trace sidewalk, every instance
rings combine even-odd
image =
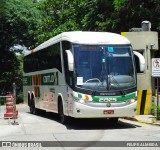
[[[160,120],[156,120],[156,116],[150,115],[137,115],[134,117],[126,117],[125,119],[136,121],[148,124],[156,125],[160,126]]]

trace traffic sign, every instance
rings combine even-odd
[[[152,58],[152,76],[155,77],[160,77],[160,58]]]

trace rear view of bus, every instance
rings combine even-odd
[[[119,117],[130,117],[134,116],[136,112],[137,100],[136,74],[136,70],[134,60],[134,56],[130,42],[124,37],[120,35],[112,33],[100,32],[66,32],[50,40],[39,46],[44,48],[43,49],[55,44],[59,43],[60,49],[61,62],[62,70],[57,72],[58,80],[59,85],[52,85],[50,84],[40,88],[40,92],[38,100],[42,102],[38,104],[36,96],[34,99],[35,103],[35,108],[44,109],[42,105],[43,101],[42,95],[46,92],[50,92],[51,91],[46,91],[44,87],[50,86],[48,89],[54,91],[54,100],[55,110],[46,110],[51,112],[59,113],[61,122],[64,123],[68,118],[68,116],[76,118],[109,118],[112,122],[117,122]],[[53,68],[53,75],[55,72],[55,68]],[[51,69],[47,72],[50,73]],[[42,74],[44,70],[41,70]],[[45,69],[45,74],[47,71]]]

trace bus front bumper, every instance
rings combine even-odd
[[[135,102],[122,107],[93,107],[83,104],[76,102],[74,104],[73,113],[69,115],[75,118],[103,118],[120,117],[132,117],[136,115],[136,113],[137,101]]]

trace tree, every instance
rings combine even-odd
[[[2,92],[7,91],[12,91],[13,87],[12,89],[12,83],[15,82],[16,78],[16,77],[20,77],[19,68],[20,63],[16,57],[15,53],[14,52],[6,51],[0,51],[0,96]]]
[[[142,21],[147,20],[151,21],[152,25],[152,30],[160,32],[160,0],[112,0],[94,0],[90,1],[86,0],[25,0],[0,0],[0,36],[1,34],[0,43],[0,50],[1,54],[5,55],[9,58],[5,59],[6,61],[6,65],[3,61],[4,56],[0,58],[0,68],[2,77],[0,77],[0,83],[3,79],[6,81],[8,80],[5,72],[11,72],[17,69],[10,64],[10,71],[6,71],[5,68],[1,67],[2,65],[7,66],[9,62],[13,64],[12,59],[15,60],[15,65],[19,65],[19,61],[9,52],[9,54],[1,52],[8,50],[13,46],[18,44],[26,46],[29,48],[33,48],[46,40],[62,32],[69,31],[75,31],[79,30],[84,31],[106,31],[119,33],[122,31],[127,31],[133,27],[140,27]],[[7,59],[10,60],[8,63]]]
[[[3,1],[3,8],[1,11],[1,18],[0,31],[1,36],[0,41],[0,50],[9,50],[10,47],[15,45],[16,44],[24,45],[28,47],[35,47],[34,32],[36,25],[37,21],[40,17],[40,14],[38,10],[36,7],[38,3],[33,1],[34,0],[6,0],[8,1]]]
[[[39,10],[43,12],[43,19],[41,20],[39,20],[37,27],[36,36],[37,44],[39,44],[52,37],[62,32],[67,31],[79,30],[79,24],[76,23],[77,19],[76,17],[77,13],[75,13],[76,9],[76,5],[78,5],[78,0],[73,1],[69,0],[68,1],[64,0],[55,0],[54,2],[51,0],[43,0],[45,1],[41,1],[41,2],[38,8],[39,8]]]
[[[97,22],[97,24],[99,27],[101,29],[105,31],[109,29],[111,31],[120,33],[122,31],[128,31],[130,28],[135,27],[140,27],[142,21],[147,20],[151,22],[152,24],[152,30],[160,32],[160,1],[158,0],[138,0],[140,1],[132,0],[115,0],[110,3],[112,9],[107,14],[106,11],[108,10],[106,6],[105,10],[100,13],[99,16],[101,20]],[[109,0],[104,0],[104,6],[109,4]]]
[[[37,45],[52,37],[60,33],[68,31],[74,31],[91,30],[95,30],[95,22],[97,17],[96,17],[98,9],[97,4],[97,0],[90,1],[86,0],[54,0],[54,4],[52,0],[44,0],[40,2],[39,8],[42,12],[43,10],[43,19],[38,22],[38,23],[36,34]]]
[[[22,69],[20,69],[20,61],[17,57],[14,52],[11,51],[11,47],[15,45],[23,45],[30,48],[35,47],[35,38],[34,40],[36,26],[37,22],[40,18],[40,13],[38,9],[37,8],[38,2],[35,0],[0,0],[0,36],[1,34],[0,41],[0,94],[5,90],[12,90],[12,83],[18,80],[22,82]]]

